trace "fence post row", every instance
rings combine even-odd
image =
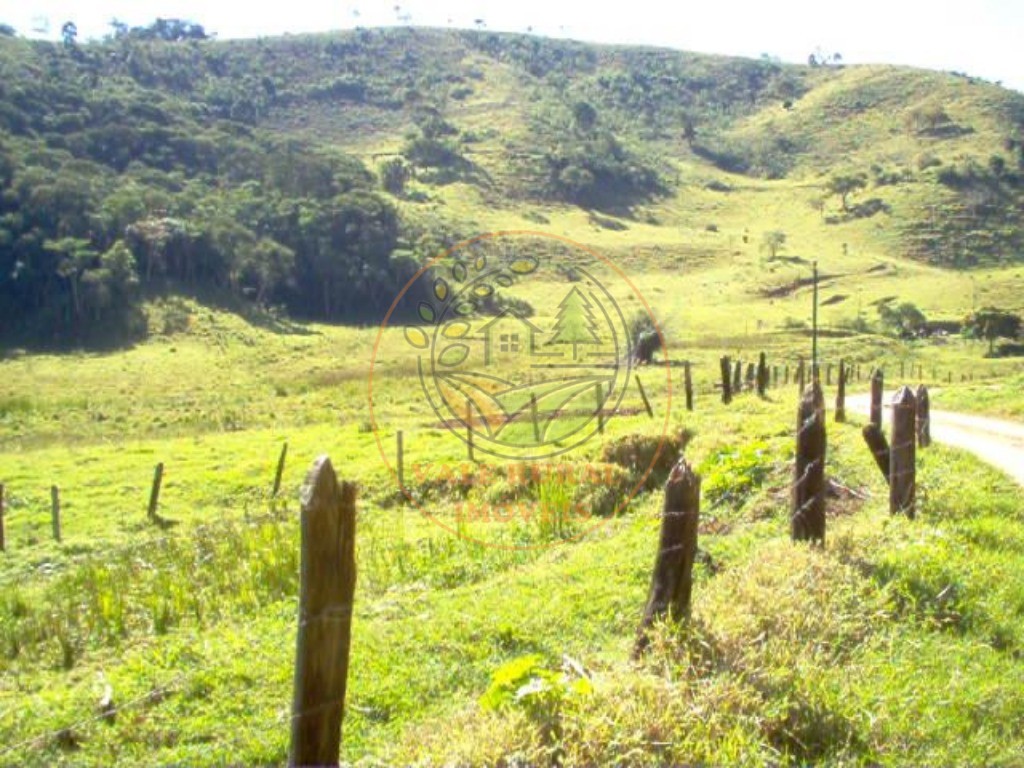
[[[845,406],[846,378],[846,370],[845,361],[841,360],[839,366],[836,400],[834,420],[838,423],[842,423],[846,421]]]
[[[892,406],[892,428],[889,475],[890,483],[890,510],[892,514],[904,513],[912,520],[915,515],[916,472],[916,399],[909,387],[904,386],[895,394]]]
[[[815,380],[802,393],[798,410],[796,439],[797,443],[792,491],[791,536],[794,541],[812,540],[824,545],[825,533],[825,474],[826,440],[824,400],[820,382]]]
[[[51,518],[53,539],[57,542],[61,542],[60,498],[58,485],[51,485]]]
[[[882,422],[882,401],[884,385],[884,375],[881,368],[876,368],[872,373],[870,385],[871,398],[869,422],[881,430]]]
[[[889,483],[890,460],[890,449],[882,429],[874,423],[869,423],[863,427],[862,432],[863,437],[873,457],[887,484]]]
[[[276,468],[274,481],[272,489],[272,498],[276,498],[280,490],[288,449],[287,441],[283,443]]]
[[[722,383],[722,400],[723,404],[727,404],[731,403],[732,396],[730,382],[731,363],[728,356],[724,356],[720,358],[720,368]]]
[[[676,623],[690,616],[692,589],[692,571],[697,552],[700,497],[700,479],[683,458],[674,466],[666,485],[659,545],[652,576],[649,597],[637,635],[633,656],[637,658],[644,653],[650,643],[649,632],[656,620],[667,616]]]
[[[161,489],[164,470],[164,465],[161,461],[155,467],[147,513],[148,520],[156,521],[158,517],[157,510],[158,512],[159,497]]]
[[[289,766],[338,765],[339,760],[351,638],[351,621],[356,578],[355,551],[355,486],[350,483],[339,483],[329,458],[321,455],[308,473],[301,492],[301,557],[299,607]]]
[[[923,384],[918,387],[916,394],[916,427],[918,447],[923,448],[929,447],[931,443],[930,432],[930,406],[928,388]]]

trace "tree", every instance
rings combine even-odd
[[[67,21],[62,26],[61,31],[61,35],[63,43],[66,48],[74,48],[76,44],[78,32],[77,25],[71,21]]]
[[[784,249],[787,238],[785,232],[778,230],[773,230],[764,233],[762,240],[762,249],[768,252],[770,260],[774,260],[779,252]]]
[[[573,118],[577,129],[582,132],[586,133],[591,131],[597,122],[598,117],[597,112],[591,104],[585,101],[577,101],[573,107]]]
[[[882,325],[889,330],[902,338],[909,338],[915,336],[923,327],[927,321],[923,313],[912,302],[904,302],[895,307],[888,303],[884,303],[878,306],[878,312]]]
[[[573,287],[559,305],[553,337],[548,344],[571,344],[573,361],[578,359],[578,346],[582,344],[599,344],[600,340],[595,331],[596,325],[591,304],[578,287]]]
[[[838,174],[831,177],[828,182],[826,187],[829,193],[840,197],[842,208],[845,213],[849,210],[848,203],[849,195],[859,190],[864,189],[867,185],[867,177],[861,173],[855,174]]]
[[[989,354],[994,354],[994,343],[997,338],[1003,338],[1014,339],[1019,335],[1024,324],[1024,318],[1011,312],[991,307],[987,307],[969,315],[964,321],[964,332],[975,338],[983,338],[989,341]]]

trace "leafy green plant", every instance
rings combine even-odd
[[[513,659],[499,667],[492,675],[490,686],[480,700],[481,706],[485,709],[498,712],[512,708],[519,709],[539,728],[543,741],[554,745],[560,740],[562,732],[561,721],[564,708],[569,704],[593,692],[593,685],[576,663],[566,660],[565,666],[571,671],[559,671],[545,667],[541,655],[533,654]]]
[[[773,465],[767,443],[760,441],[755,441],[736,448],[725,448],[712,453],[701,465],[699,472],[702,478],[702,495],[711,506],[726,505],[737,507],[741,506],[764,484],[770,473]]]

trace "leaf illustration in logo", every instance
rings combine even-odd
[[[537,259],[531,256],[524,256],[518,258],[510,264],[509,268],[515,273],[521,275],[527,275],[537,270],[539,263]]]
[[[469,332],[471,328],[470,323],[462,320],[455,320],[446,325],[442,333],[444,337],[454,340],[464,338]]]
[[[486,298],[490,296],[495,292],[492,286],[483,283],[474,287],[473,294],[477,297],[482,298]]]
[[[476,258],[474,266],[477,271],[481,271],[485,268],[487,263],[487,259],[485,255],[481,254]]]
[[[506,288],[511,287],[514,283],[514,279],[512,276],[505,273],[500,273],[495,277],[495,281],[500,287],[504,287]]]
[[[455,313],[463,317],[471,315],[476,311],[476,307],[474,303],[470,301],[462,301],[455,306]]]
[[[449,293],[449,288],[447,283],[443,278],[439,277],[434,282],[434,295],[439,301],[444,302],[447,300]]]
[[[426,302],[421,302],[418,308],[420,317],[427,323],[433,323],[435,319],[436,313],[432,305]]]
[[[405,327],[405,338],[409,344],[418,349],[426,349],[429,345],[429,340],[426,334],[422,329],[413,326]]]
[[[444,349],[438,358],[438,362],[442,365],[448,367],[454,367],[459,365],[468,357],[470,350],[469,345],[461,344],[453,344]]]
[[[467,276],[467,270],[466,265],[460,262],[456,262],[453,266],[451,271],[453,279],[457,282],[464,282]]]

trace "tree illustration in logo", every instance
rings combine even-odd
[[[574,287],[565,297],[559,305],[556,321],[549,344],[572,344],[572,360],[578,360],[578,345],[594,345],[602,343],[596,334],[597,323],[594,317],[592,305],[579,289]]]

